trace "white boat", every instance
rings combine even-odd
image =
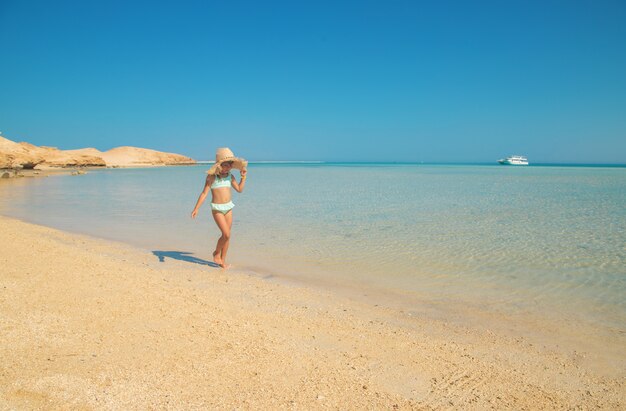
[[[502,159],[498,160],[499,163],[505,165],[529,165],[528,161],[526,157],[517,155],[512,155],[514,156],[507,157],[506,159]]]

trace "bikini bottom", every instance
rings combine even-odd
[[[235,205],[230,200],[228,203],[224,203],[220,204],[216,203],[211,203],[211,207],[212,211],[216,211],[221,213],[225,215],[232,210],[232,209]]]

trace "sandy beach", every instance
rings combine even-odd
[[[579,353],[559,352],[534,345],[525,340],[426,318],[406,318],[390,309],[360,303],[313,289],[282,284],[204,265],[204,260],[161,258],[141,249],[0,217],[0,266],[0,328],[0,408],[7,409],[227,409],[489,409],[622,409],[626,404],[624,374],[604,373],[584,365]]]

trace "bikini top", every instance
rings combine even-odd
[[[215,175],[215,179],[211,186],[211,189],[226,187],[230,188],[232,186],[231,183],[231,175],[230,173],[225,177],[221,177],[217,174]]]

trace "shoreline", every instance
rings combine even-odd
[[[344,281],[320,276],[283,273],[274,269],[262,268],[248,260],[235,264],[229,273],[252,278],[283,286],[308,289],[370,306],[381,307],[394,314],[395,320],[410,320],[418,316],[463,328],[474,329],[489,333],[497,333],[512,339],[523,339],[531,344],[540,346],[547,350],[575,353],[585,365],[606,375],[617,376],[626,376],[626,356],[620,354],[626,338],[621,328],[591,321],[587,318],[549,315],[545,310],[533,311],[527,307],[518,312],[495,307],[488,302],[481,303],[475,298],[445,299],[432,299],[426,295],[390,288],[383,288],[363,283],[354,284]],[[145,245],[126,241],[111,237],[96,235],[87,231],[77,231],[56,227],[17,217],[0,214],[3,217],[63,232],[69,235],[85,236],[96,240],[118,244],[159,259],[171,259],[200,264],[212,264],[210,253],[194,252],[187,256],[188,252],[157,251]],[[216,267],[207,266],[208,270],[215,271]]]
[[[0,346],[2,359],[0,405],[10,408],[65,407],[129,408],[252,407],[319,408],[344,406],[378,408],[456,408],[469,409],[598,407],[616,409],[626,406],[626,384],[624,374],[608,376],[584,363],[585,352],[558,351],[501,333],[423,316],[402,316],[395,310],[349,299],[336,293],[255,278],[244,273],[218,270],[185,261],[165,258],[163,263],[153,254],[128,245],[44,227],[0,216],[2,250],[0,321],[6,336]]]
[[[0,178],[26,178],[43,177],[67,175],[78,174],[84,174],[91,170],[88,168],[79,168],[58,168],[36,169],[0,169]]]
[[[194,166],[199,165],[194,163],[195,164],[156,164],[152,165],[148,164],[138,165],[120,165],[97,167],[92,166],[56,167],[50,167],[27,169],[5,168],[0,168],[0,178],[7,178],[40,177],[58,176],[63,175],[80,175],[95,171],[118,169],[135,169],[152,168],[171,167]],[[5,177],[5,173],[9,175]]]
[[[450,300],[432,299],[424,295],[419,296],[411,292],[388,288],[384,289],[364,284],[357,285],[306,276],[284,275],[275,271],[269,272],[250,270],[242,266],[241,273],[289,287],[310,289],[369,306],[380,307],[393,315],[394,321],[410,328],[415,325],[410,321],[415,318],[421,318],[450,326],[468,333],[475,331],[490,334],[497,334],[512,340],[520,340],[548,351],[568,353],[577,358],[578,363],[605,376],[626,378],[626,357],[623,353],[623,348],[626,341],[625,331],[612,325],[594,322],[586,318],[574,317],[570,315],[551,315],[543,310],[532,310],[525,308],[518,312],[493,307],[487,302],[479,303],[476,298],[468,299]]]

